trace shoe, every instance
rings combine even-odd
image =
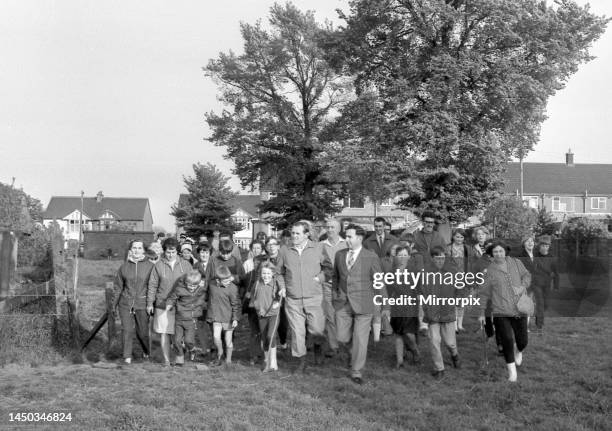
[[[125,358],[123,362],[125,366],[126,365],[130,365],[132,362],[132,358]]]
[[[175,360],[175,365],[178,366],[182,366],[184,363],[184,356],[180,355],[182,356],[177,356]]]
[[[144,353],[142,358],[143,362],[150,362],[150,356],[146,354],[145,355]]]
[[[395,369],[398,370],[403,367],[403,362],[396,362]]]
[[[437,380],[439,380],[443,378],[444,376],[444,370],[435,370],[430,374]]]
[[[327,358],[331,358],[335,357],[338,353],[338,349],[331,349],[327,351],[326,350],[325,357]]]
[[[420,354],[416,353],[417,354],[413,354],[413,365],[418,366],[419,366],[422,364],[422,360]]]
[[[514,363],[508,363],[507,366],[509,376],[508,379],[509,382],[516,382],[517,380],[517,375],[516,364]]]
[[[221,357],[218,357],[210,362],[210,366],[218,367],[219,366],[223,365],[223,361]]]
[[[451,356],[452,363],[454,368],[456,369],[460,369],[461,367],[461,366],[458,354],[456,355]]]
[[[361,377],[357,376],[351,376],[351,380],[355,383],[361,385],[363,384],[363,379]]]
[[[516,366],[521,366],[523,361],[523,357],[522,352],[518,352],[518,350],[515,354],[515,362]]]
[[[171,363],[168,361],[166,361],[162,363],[162,367],[167,368],[171,367]]]
[[[294,369],[294,374],[302,374],[305,372],[306,366],[306,358],[307,357],[303,356],[299,358],[299,362],[295,370]]]
[[[282,344],[280,344],[278,345],[278,349],[282,350],[286,350],[288,348],[288,344],[286,343]]]

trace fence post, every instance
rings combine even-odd
[[[114,290],[114,286],[113,282],[106,282],[105,294],[106,300],[107,317],[108,327],[108,351],[110,351],[112,347],[113,339],[114,339],[116,330],[115,325],[115,317],[113,303]]]

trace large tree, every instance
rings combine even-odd
[[[560,0],[548,5],[545,1],[525,0],[355,0],[350,2],[350,13],[342,16],[346,21],[345,29],[329,35],[326,47],[329,62],[340,70],[354,75],[358,98],[376,96],[377,102],[370,104],[369,116],[378,120],[377,127],[362,127],[360,121],[354,121],[353,138],[348,145],[352,152],[361,137],[365,154],[374,153],[382,165],[389,161],[389,173],[396,178],[396,192],[408,194],[403,203],[409,207],[432,207],[453,218],[462,219],[494,198],[500,185],[504,163],[512,157],[525,156],[537,142],[548,98],[561,89],[580,64],[590,60],[589,47],[604,31],[608,20],[591,14],[588,7],[581,7],[569,0]],[[410,159],[409,170],[395,163],[399,158]],[[343,114],[354,108],[347,106]]]
[[[232,200],[236,197],[237,193],[233,192],[227,183],[229,179],[211,163],[203,164],[198,163],[193,165],[194,176],[182,177],[187,191],[186,197],[173,205],[171,213],[177,220],[177,225],[184,228],[189,235],[199,236],[213,230],[226,229],[233,231],[240,229],[231,219],[234,210],[231,205]]]
[[[346,98],[346,82],[329,67],[319,42],[324,28],[316,22],[312,12],[303,12],[289,4],[272,6],[267,27],[258,22],[254,25],[241,23],[241,32],[244,43],[243,54],[222,53],[205,67],[205,73],[219,84],[220,100],[228,107],[221,114],[209,113],[206,120],[212,131],[210,141],[227,149],[227,157],[235,162],[234,173],[239,177],[243,186],[256,186],[260,184],[273,184],[277,196],[262,205],[262,211],[276,214],[270,219],[279,227],[303,218],[316,220],[341,209],[336,203],[343,192],[342,179],[325,169],[325,149],[329,146],[322,138],[323,131]]]

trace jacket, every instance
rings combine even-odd
[[[147,306],[147,292],[150,275],[154,265],[147,259],[139,261],[134,261],[131,256],[126,262],[122,264],[117,273],[114,282],[114,305],[131,308],[135,310],[144,310]]]
[[[273,277],[271,284],[265,284],[260,278],[255,284],[251,296],[252,305],[257,313],[258,316],[265,317],[276,316],[279,312],[279,308],[274,309],[272,306],[273,302],[279,300],[278,292],[283,289],[283,285],[280,283],[280,279]]]
[[[206,307],[207,293],[207,285],[199,286],[192,292],[187,288],[185,275],[179,278],[179,279],[167,299],[167,304],[175,306],[176,310],[176,319],[181,320],[192,320],[202,316],[203,315],[203,311]]]
[[[530,285],[531,281],[531,276],[523,264],[518,258],[506,257],[507,268],[507,272],[503,270],[496,263],[492,262],[487,269],[484,279],[484,283],[479,292],[480,308],[483,315],[489,299],[491,302],[492,312],[492,316],[513,317],[520,315],[516,306],[518,299],[527,289]]]
[[[166,309],[166,300],[178,278],[186,274],[192,269],[192,265],[187,261],[178,256],[173,269],[165,257],[161,257],[159,261],[155,265],[151,273],[149,281],[147,297],[147,306],[154,306],[160,309]]]
[[[342,309],[348,302],[355,314],[375,314],[375,308],[374,299],[375,295],[381,295],[386,299],[387,293],[385,286],[380,290],[374,289],[373,285],[375,274],[382,272],[382,267],[380,259],[375,252],[362,247],[351,268],[349,269],[346,262],[347,256],[350,250],[346,249],[338,251],[336,254],[332,279],[332,291],[333,293],[332,302],[336,310]],[[389,309],[389,305],[384,305],[383,309]]]
[[[447,263],[440,270],[431,263],[427,263],[425,269],[425,275],[427,278],[426,282],[420,282],[420,291],[421,291],[424,316],[423,321],[427,323],[447,323],[456,321],[456,308],[454,304],[444,303],[437,303],[434,299],[445,298],[455,298],[457,291],[454,285],[440,282],[439,277],[433,274],[442,274],[443,279],[445,273],[454,273],[454,266]],[[430,302],[427,301],[434,300]]]
[[[518,254],[518,259],[522,262],[527,271],[532,275],[532,282],[533,280],[533,275],[535,270],[536,252],[535,248],[534,247],[533,254],[533,259],[532,259],[524,248],[525,247],[521,247],[521,251],[519,255]],[[531,286],[527,287],[531,290]]]
[[[534,271],[532,274],[532,286],[547,289],[550,287],[552,281],[554,290],[559,288],[559,275],[557,259],[550,255],[543,255],[538,251],[535,255]]]
[[[418,303],[419,294],[421,293],[420,286],[412,286],[402,283],[397,285],[396,280],[394,282],[386,285],[387,291],[389,298],[401,298],[403,294],[414,299],[415,303],[412,305],[408,304],[402,305],[390,305],[391,317],[418,317],[419,306]],[[420,266],[420,262],[413,257],[421,255],[416,254],[411,257],[406,266],[405,270],[414,273],[419,272],[422,267]],[[393,262],[388,272],[395,273],[399,266]]]
[[[226,288],[220,283],[209,284],[208,293],[208,308],[206,320],[210,322],[230,323],[234,320],[239,320],[240,302],[238,291],[238,287],[234,283],[230,283]]]
[[[399,244],[398,238],[392,235],[384,235],[384,240],[381,248],[379,244],[377,238],[376,233],[369,235],[363,242],[363,247],[376,253],[380,259],[381,258],[385,257],[390,248],[395,244]]]
[[[234,279],[232,282],[235,284],[238,290],[239,297],[242,298],[246,291],[246,280],[244,269],[241,261],[237,260],[233,255],[226,261],[219,255],[215,255],[210,257],[206,271],[206,278],[209,284],[209,290],[211,285],[217,285],[218,282],[215,275],[216,273],[216,268],[220,266],[226,266],[230,271]]]
[[[431,261],[430,253],[433,248],[437,246],[442,247],[442,249],[446,249],[446,242],[440,233],[434,230],[430,235],[424,234],[422,230],[414,232],[414,248],[422,255],[425,262]]]
[[[286,287],[287,295],[291,299],[314,298],[323,298],[322,285],[327,279],[331,278],[331,261],[322,247],[312,241],[308,240],[300,256],[295,246],[287,247],[282,247],[277,258],[277,273],[283,276]]]

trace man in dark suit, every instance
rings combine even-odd
[[[382,273],[382,267],[379,257],[372,251],[362,247],[365,231],[360,226],[350,225],[346,231],[346,241],[349,248],[336,252],[335,261],[332,279],[333,302],[336,313],[337,340],[347,350],[347,345],[352,339],[351,358],[351,379],[358,384],[363,383],[361,371],[366,363],[367,349],[373,314],[376,312],[375,299],[378,304],[382,304],[382,298],[374,296],[379,295],[386,298],[386,289],[378,291],[373,288],[375,273]],[[384,313],[390,314],[389,306],[384,306]]]
[[[399,243],[398,238],[390,234],[385,233],[385,226],[386,220],[382,217],[376,217],[374,220],[374,226],[375,232],[366,239],[363,244],[364,247],[375,252],[379,258],[385,257],[392,246]]]

